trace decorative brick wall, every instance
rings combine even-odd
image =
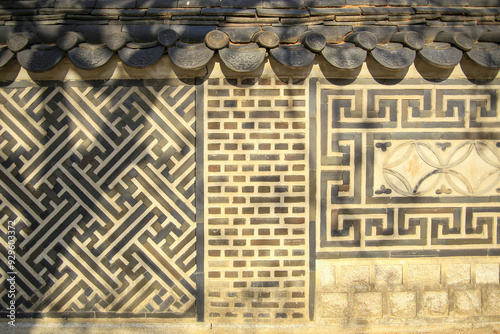
[[[479,86],[456,74],[438,83],[415,77],[415,71],[397,82],[370,78],[365,68],[356,80],[325,79],[318,70],[303,76],[282,77],[267,68],[258,78],[232,78],[215,71],[205,80],[132,80],[41,82],[16,81],[0,89],[0,168],[1,276],[5,286],[8,269],[5,253],[8,221],[17,221],[17,298],[18,316],[96,318],[110,317],[169,318],[216,323],[264,323],[357,326],[444,325],[498,323],[500,318],[500,247],[500,142],[498,106],[499,81]],[[0,294],[3,316],[9,301],[6,290]]]

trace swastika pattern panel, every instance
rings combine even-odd
[[[205,172],[207,261],[206,270],[206,321],[306,321],[308,317],[308,200],[308,149],[307,84],[283,82],[277,79],[262,79],[258,81],[241,79],[231,81],[211,79],[207,89],[207,99]]]
[[[196,286],[193,276],[196,270],[195,231],[195,90],[193,86],[127,86],[80,85],[0,89],[0,200],[1,278],[5,285],[6,273],[12,271],[5,263],[7,221],[16,221],[17,290],[16,303],[19,313],[61,313],[128,314],[132,316],[194,316]],[[9,302],[5,289],[0,294],[0,305],[4,310]]]
[[[498,87],[491,85],[486,89],[464,85],[403,84],[397,89],[381,88],[379,84],[351,85],[344,90],[325,81],[319,84],[317,128],[319,161],[318,166],[319,229],[318,258],[361,257],[453,256],[466,255],[499,255],[500,221],[500,134],[496,130],[499,124],[498,107]]]

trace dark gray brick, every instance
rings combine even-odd
[[[264,4],[264,0],[221,0],[221,7],[228,8],[262,8]]]
[[[206,34],[212,30],[215,30],[216,26],[209,25],[205,26],[187,25],[175,25],[170,27],[177,32],[179,36],[181,41],[189,43],[200,43],[204,41]]]
[[[467,6],[469,5],[469,1],[467,0],[429,0],[429,5],[432,6]]]
[[[177,6],[177,0],[137,0],[137,8],[176,8]]]
[[[97,0],[95,8],[136,8],[136,0]]]
[[[389,42],[389,41],[393,34],[397,32],[397,27],[385,27],[379,26],[375,27],[371,26],[361,26],[357,27],[354,27],[353,30],[356,31],[368,31],[374,34],[377,38],[378,43],[384,44]]]
[[[304,8],[306,7],[305,2],[304,0],[273,0],[271,1],[263,1],[263,8]]]
[[[349,5],[356,6],[370,5],[379,6],[384,6],[388,5],[388,0],[350,0],[348,3]]]
[[[254,34],[258,31],[260,31],[260,27],[222,27],[220,30],[226,33],[229,37],[232,42],[237,43],[248,43],[252,41],[252,38]]]
[[[237,16],[254,17],[256,13],[256,9],[246,9],[226,8],[202,8],[201,10],[201,14],[204,15],[218,15]]]
[[[55,0],[35,0],[31,1],[12,1],[12,8],[34,8],[49,7],[53,7],[55,2]]]
[[[325,37],[327,42],[330,43],[340,43],[348,33],[352,31],[352,27],[350,26],[339,26],[334,28],[321,26],[312,26],[307,30],[316,32],[321,34]]]
[[[152,9],[148,9],[146,14],[149,16],[161,16],[182,15],[198,15],[202,12],[200,8],[181,8],[183,9],[177,8],[168,9],[154,8],[150,8]]]
[[[355,15],[361,15],[361,9],[358,7],[350,7],[348,8],[310,8],[310,12],[312,16],[325,15],[334,15],[341,16],[346,15],[344,16]]]
[[[419,14],[435,13],[442,14],[454,15],[461,14],[465,14],[465,8],[461,7],[448,7],[444,8],[438,7],[414,7],[416,13]]]
[[[388,0],[388,5],[391,6],[424,6],[428,4],[428,0]]]
[[[465,13],[468,15],[481,16],[496,15],[500,15],[500,7],[496,8],[481,8],[477,7],[473,8],[469,7],[468,8],[464,8]]]
[[[5,9],[12,8],[12,1],[0,1],[0,9]]]
[[[257,11],[257,15],[259,16],[270,17],[291,17],[295,18],[300,17],[308,17],[310,14],[308,10],[290,9],[272,9],[258,8]]]
[[[137,17],[144,16],[146,13],[146,9],[96,9],[91,11],[91,14],[97,16],[107,16],[111,15],[128,16],[133,16]]]
[[[342,7],[346,5],[346,0],[305,0],[305,5],[310,8],[317,7]]]
[[[410,15],[415,14],[415,10],[413,8],[409,7],[361,7],[361,10],[364,15]]]
[[[470,6],[485,7],[496,7],[500,6],[500,1],[498,0],[469,0],[469,4]]]
[[[220,6],[220,0],[178,0],[177,7],[181,8],[185,8],[185,7],[189,8],[193,8],[198,7],[198,8],[209,7],[216,7]]]
[[[54,7],[59,8],[95,8],[95,6],[96,0],[78,0],[80,1],[76,2],[73,0],[56,0],[54,4]]]

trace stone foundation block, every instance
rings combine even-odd
[[[346,286],[368,286],[370,282],[370,266],[341,266],[341,270],[339,280],[341,285]]]
[[[412,318],[416,316],[416,292],[392,292],[388,294],[389,308],[390,316],[395,317],[408,318]]]
[[[487,293],[486,310],[486,314],[491,315],[500,316],[500,290],[492,290]]]
[[[354,296],[354,316],[357,318],[382,318],[382,293],[376,292],[367,292],[365,293],[356,293]]]
[[[476,267],[476,283],[479,284],[498,284],[500,275],[499,270],[499,264],[497,263],[489,263],[485,264],[477,264]]]
[[[324,267],[320,269],[320,284],[322,288],[334,288],[336,283],[335,272],[335,267]]]
[[[455,291],[455,316],[469,316],[480,315],[481,311],[481,290],[471,290],[467,291]]]
[[[470,264],[451,264],[443,266],[445,283],[450,285],[455,284],[469,284],[471,280],[471,268]]]
[[[422,299],[422,315],[425,317],[443,317],[448,315],[449,303],[448,293],[445,291],[429,291],[423,292]]]
[[[395,285],[402,284],[403,271],[401,265],[381,265],[375,267],[375,284],[382,285]]]
[[[348,315],[348,293],[321,293],[321,309],[320,313],[322,318],[346,318]]]
[[[441,282],[441,265],[438,264],[434,265],[408,265],[408,284],[412,287],[439,287]]]

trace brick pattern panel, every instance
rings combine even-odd
[[[323,80],[318,87],[319,104],[317,126],[317,150],[320,157],[318,170],[319,226],[318,258],[339,258],[347,256],[378,257],[499,255],[500,228],[500,210],[497,204],[500,200],[500,134],[497,130],[499,122],[499,87],[492,85],[485,89],[471,89],[468,84],[427,85],[403,83],[399,89],[383,88],[378,84],[354,85],[341,89]]]
[[[16,221],[16,268],[9,268],[2,254],[0,273],[4,285],[7,272],[18,272],[16,303],[18,313],[56,313],[89,317],[125,314],[132,316],[193,316],[196,288],[193,276],[196,271],[194,190],[195,172],[194,150],[195,138],[195,92],[192,86],[68,86],[62,87],[39,87],[7,88],[0,90],[0,253],[6,254],[8,221]],[[0,294],[0,305],[4,310],[9,302],[6,288]]]
[[[294,84],[273,79],[262,79],[258,81],[240,79],[232,81],[212,79],[207,86],[206,143],[205,165],[206,181],[206,276],[206,312],[208,321],[268,321],[272,320],[303,321],[308,317],[308,247],[308,147],[307,86],[302,83]]]

